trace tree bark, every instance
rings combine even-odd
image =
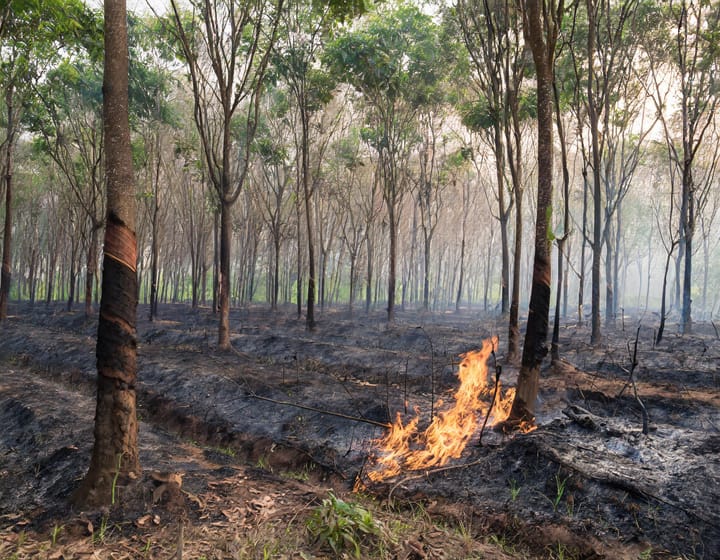
[[[301,179],[303,188],[306,226],[307,230],[308,268],[307,305],[306,326],[308,330],[313,331],[316,326],[314,311],[316,290],[315,259],[315,253],[312,214],[311,210],[312,206],[312,194],[310,186],[309,143],[309,117],[306,113],[307,109],[301,106],[302,134],[301,157]]]
[[[218,343],[219,349],[226,350],[230,348],[229,322],[230,298],[230,254],[231,236],[232,230],[231,225],[231,205],[221,201],[220,208],[219,260],[218,295],[219,326]]]
[[[86,506],[108,505],[114,502],[122,485],[137,476],[140,470],[137,440],[136,396],[135,387],[137,379],[136,329],[137,292],[134,178],[130,140],[128,105],[128,53],[125,0],[105,0],[105,66],[103,87],[104,99],[104,128],[106,140],[107,212],[104,248],[102,289],[96,351],[98,377],[94,435],[95,439],[89,471],[73,497],[76,504]]]

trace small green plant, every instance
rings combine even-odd
[[[550,558],[553,560],[565,560],[569,557],[566,556],[567,552],[567,548],[561,543],[557,543],[556,548],[551,551]]]
[[[258,459],[256,463],[256,467],[267,471],[272,472],[272,468],[267,457],[268,456],[263,455],[258,458]]]
[[[559,471],[555,476],[556,495],[552,498],[545,496],[551,503],[553,508],[553,512],[557,512],[561,501],[565,493],[566,485],[568,478],[561,478]]]
[[[117,482],[120,473],[122,458],[122,454],[118,452],[117,459],[117,465],[115,473],[113,479],[111,489],[111,504],[115,505],[116,500]]]
[[[104,542],[107,534],[108,528],[108,523],[109,521],[108,516],[103,516],[101,519],[100,525],[97,532],[94,532],[92,536],[92,541],[95,542],[100,543]]]
[[[516,501],[517,498],[520,492],[520,487],[515,479],[510,479],[509,483],[510,485],[510,493],[511,501]]]
[[[310,478],[310,473],[314,470],[315,466],[314,464],[305,464],[301,470],[297,471],[285,471],[284,476],[290,479],[297,480],[303,482],[307,482]]]
[[[514,547],[508,542],[504,536],[500,535],[490,535],[489,540],[488,538],[489,543],[495,546],[505,553],[510,555],[514,554]]]
[[[638,555],[638,560],[651,560],[652,556],[652,547],[641,552],[639,556]]]
[[[372,536],[379,537],[382,533],[380,524],[374,520],[372,514],[367,510],[359,505],[343,501],[330,492],[329,497],[323,500],[322,504],[315,509],[307,522],[307,528],[314,539],[321,545],[328,545],[338,557],[347,549],[350,549],[356,558],[361,558],[361,546],[365,538]]]
[[[556,495],[553,501],[554,511],[557,511],[559,504],[562,499],[565,492],[566,485],[568,478],[562,478],[559,473],[555,475],[556,487]]]
[[[575,504],[574,503],[574,495],[569,493],[566,499],[566,510],[568,517],[573,517]]]
[[[54,547],[56,544],[58,538],[64,527],[63,525],[58,525],[56,523],[51,531],[51,545]]]
[[[227,446],[229,447],[218,447],[217,446],[216,451],[222,454],[232,458],[236,457],[236,450],[231,447]]]

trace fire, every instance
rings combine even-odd
[[[509,415],[515,392],[512,388],[503,393],[501,387],[497,387],[497,398],[492,403],[495,387],[488,379],[487,360],[495,349],[498,341],[497,336],[483,341],[482,349],[462,354],[458,374],[460,385],[454,395],[454,404],[446,410],[439,412],[423,432],[418,432],[419,413],[405,425],[399,412],[386,437],[377,441],[380,452],[374,469],[368,473],[370,480],[377,481],[392,477],[405,470],[420,470],[444,465],[452,459],[458,459],[491,407],[488,419],[489,426],[503,422]]]

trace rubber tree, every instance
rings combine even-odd
[[[349,261],[349,286],[348,313],[352,315],[357,288],[358,272],[358,263],[369,224],[363,211],[363,202],[366,198],[368,185],[372,183],[372,178],[366,173],[361,154],[361,142],[359,130],[353,126],[351,120],[346,131],[329,146],[329,154],[325,167],[325,174],[336,187],[332,194],[335,211],[342,216],[340,223],[340,237],[348,253]]]
[[[146,216],[148,224],[150,243],[150,273],[149,320],[153,321],[158,314],[160,241],[163,223],[167,217],[169,181],[167,175],[170,145],[173,140],[172,130],[181,127],[176,111],[172,104],[172,97],[175,93],[173,71],[177,61],[173,54],[169,41],[157,40],[164,31],[161,20],[152,16],[142,17],[130,16],[129,21],[130,62],[129,91],[131,107],[131,126],[137,133],[133,147],[135,165],[141,169],[140,190]],[[197,281],[193,276],[193,308],[197,307]]]
[[[319,162],[311,163],[311,131],[313,118],[332,97],[333,84],[329,75],[319,67],[318,58],[333,19],[330,6],[308,1],[300,1],[292,4],[283,14],[281,19],[282,31],[281,38],[275,45],[273,60],[274,69],[287,85],[297,110],[299,129],[296,139],[296,168],[298,188],[302,196],[305,227],[305,240],[307,248],[307,264],[308,274],[306,308],[306,325],[309,331],[316,327],[315,306],[317,295],[316,223],[314,201],[318,180]]]
[[[367,124],[363,133],[365,141],[377,152],[379,176],[388,219],[389,248],[387,317],[389,323],[394,323],[397,274],[398,230],[402,201],[409,184],[403,171],[412,148],[418,141],[416,130],[418,110],[428,89],[435,86],[440,79],[439,28],[428,15],[422,13],[415,5],[403,4],[396,7],[382,6],[353,29],[341,35],[326,48],[325,60],[334,72],[363,95],[366,108]]]
[[[521,15],[517,6],[512,0],[472,2],[459,0],[457,12],[465,44],[472,62],[474,83],[480,98],[464,116],[465,124],[489,137],[495,160],[498,208],[498,217],[500,224],[502,252],[502,272],[501,309],[504,315],[509,312],[507,360],[516,360],[520,345],[519,315],[523,220],[523,165],[521,121],[535,116],[533,92],[523,92],[521,88],[529,63],[520,25]],[[512,289],[510,293],[509,220],[514,209],[515,224],[512,271]],[[506,184],[510,198],[505,202]]]
[[[107,204],[102,280],[102,290],[96,347],[97,369],[97,402],[95,416],[94,443],[89,470],[73,497],[74,503],[84,506],[109,505],[114,502],[121,487],[138,476],[140,469],[137,437],[138,429],[136,410],[137,356],[136,323],[137,299],[137,280],[136,269],[137,247],[135,231],[136,215],[135,185],[131,145],[128,106],[128,50],[125,0],[106,0],[104,10],[105,59],[103,85],[103,119],[107,148],[105,160]]]
[[[646,46],[652,71],[652,97],[661,120],[665,140],[671,161],[677,168],[681,178],[679,225],[680,234],[677,278],[682,277],[682,308],[680,326],[682,333],[689,333],[692,328],[692,297],[694,238],[697,221],[698,203],[706,199],[706,190],[712,182],[696,176],[700,172],[697,163],[698,156],[705,144],[713,140],[711,132],[716,123],[716,111],[720,100],[718,66],[720,59],[720,2],[704,0],[681,0],[663,4],[657,12],[663,23],[660,33],[648,36],[649,41]],[[668,94],[666,83],[672,83],[677,89],[676,113],[670,114],[664,101]],[[681,123],[679,129],[672,124],[677,120]],[[683,263],[682,274],[679,269],[681,258]],[[670,74],[671,80],[664,79]]]
[[[0,86],[5,107],[5,139],[2,145],[2,163],[0,167],[4,172],[2,180],[5,197],[5,213],[3,227],[2,260],[0,276],[0,321],[6,318],[10,293],[12,256],[14,151],[21,128],[22,110],[31,100],[34,86],[43,75],[46,67],[56,61],[65,46],[80,44],[78,29],[91,20],[85,7],[75,0],[50,0],[40,3],[29,2],[25,0],[11,0],[0,6]]]
[[[280,268],[282,243],[289,233],[293,202],[292,197],[293,192],[291,182],[294,176],[292,159],[290,155],[289,139],[292,135],[291,128],[292,124],[286,91],[282,89],[268,89],[265,95],[263,117],[255,140],[254,155],[254,178],[249,190],[254,204],[270,234],[273,248],[273,257],[271,267],[269,297],[272,310],[277,312],[280,287]]]
[[[601,308],[601,267],[605,248],[605,302],[606,324],[613,323],[617,308],[618,256],[616,249],[622,233],[622,204],[628,192],[640,158],[642,145],[653,125],[651,113],[645,118],[645,98],[641,93],[646,65],[639,51],[637,37],[644,24],[643,3],[633,0],[612,3],[605,0],[586,0],[583,11],[581,3],[575,4],[573,19],[573,34],[568,41],[567,53],[574,67],[576,95],[574,100],[582,102],[582,109],[576,109],[583,157],[592,174],[586,185],[590,190],[593,205],[592,220],[592,235],[585,240],[592,247],[591,284],[591,343],[596,344],[602,339]],[[586,147],[582,130],[586,127],[591,145]]]
[[[81,230],[86,259],[85,296],[85,313],[89,318],[93,313],[93,293],[97,269],[99,236],[104,224],[104,143],[102,113],[102,77],[100,63],[81,53],[81,56],[69,57],[47,74],[47,78],[36,90],[41,103],[36,110],[32,128],[43,139],[37,143],[55,162],[69,189],[71,197],[80,210],[83,226]],[[74,295],[68,301],[68,310],[72,306]]]
[[[210,182],[217,194],[220,208],[219,241],[219,287],[218,304],[219,315],[218,348],[230,349],[230,332],[229,328],[232,227],[232,208],[242,191],[249,168],[251,147],[257,126],[264,78],[276,36],[285,0],[266,2],[262,0],[191,0],[188,11],[183,11],[179,2],[171,0],[171,19],[180,55],[185,61],[190,77],[194,100],[194,120],[199,133]]]
[[[526,331],[516,393],[508,420],[509,425],[533,421],[535,416],[535,404],[539,390],[540,367],[548,352],[547,343],[551,285],[552,267],[550,257],[552,242],[550,233],[551,229],[553,182],[553,151],[554,65],[557,39],[561,25],[564,8],[564,0],[519,0],[523,18],[523,32],[532,52],[536,75],[537,93],[538,176],[536,210],[536,223],[534,241],[535,248],[530,300]]]

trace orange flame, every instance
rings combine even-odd
[[[483,341],[482,349],[462,354],[458,374],[460,385],[454,396],[454,405],[447,410],[438,413],[424,432],[418,433],[419,416],[416,410],[416,416],[405,425],[399,412],[386,437],[377,441],[381,454],[376,461],[375,468],[368,473],[370,480],[377,481],[393,477],[405,470],[420,470],[444,465],[451,459],[458,458],[477,429],[479,421],[486,415],[491,406],[488,426],[503,422],[509,415],[515,392],[512,388],[503,393],[499,386],[495,403],[489,403],[494,393],[494,386],[488,384],[487,360],[496,347],[498,339],[494,337]]]

